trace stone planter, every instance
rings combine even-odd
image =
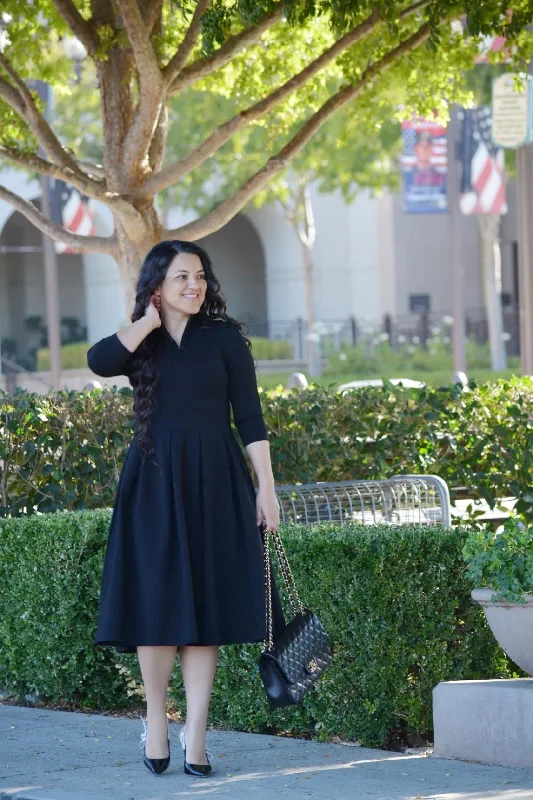
[[[513,661],[526,672],[533,677],[533,594],[524,594],[525,604],[520,604],[502,600],[492,603],[491,598],[495,592],[490,589],[474,589],[471,594],[472,598],[482,606],[488,623],[496,639],[502,648]]]

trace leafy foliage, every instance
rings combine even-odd
[[[257,337],[249,337],[253,347],[253,351],[255,359],[292,359],[294,348],[290,341]],[[89,346],[87,342],[75,342],[61,346],[61,364],[64,369],[71,369],[86,368],[87,360],[87,353]],[[40,348],[37,352],[37,369],[45,371],[50,369],[50,353],[48,348]]]
[[[419,346],[419,338],[415,337],[415,344],[411,344],[404,335],[403,342],[394,347],[390,345],[387,339],[382,338],[383,334],[366,335],[356,345],[346,346],[340,352],[332,347],[325,374],[332,376],[344,375],[353,378],[362,378],[387,376],[394,377],[411,377],[416,376],[423,380],[426,373],[440,372],[451,376],[453,372],[453,361],[451,343],[438,337],[432,337],[427,340],[427,349]],[[491,358],[489,344],[479,345],[473,338],[466,342],[467,360],[470,374],[480,369],[491,371]],[[509,366],[518,371],[520,366],[518,357],[509,357]]]
[[[329,524],[312,527],[290,526],[282,529],[285,546],[304,603],[317,611],[330,635],[334,653],[334,662],[298,708],[270,712],[256,667],[261,645],[236,645],[221,648],[209,719],[215,725],[259,732],[277,730],[328,737],[333,734],[370,745],[382,745],[393,728],[424,735],[432,726],[431,701],[433,687],[441,680],[509,677],[513,669],[488,630],[481,609],[469,599],[472,586],[460,554],[468,533],[463,529],[412,527],[339,527]],[[43,699],[102,709],[138,705],[142,694],[136,655],[116,653],[112,648],[94,648],[102,563],[110,510],[87,512],[60,513],[0,521],[0,685],[19,693],[38,692]],[[184,694],[180,674],[174,672],[169,693],[178,710],[184,711]]]
[[[140,255],[161,231],[155,223],[154,195],[167,192],[176,202],[205,216],[216,209],[216,213],[183,230],[199,239],[220,227],[248,203],[288,194],[287,176],[282,174],[291,158],[297,172],[319,182],[327,192],[339,187],[349,198],[358,186],[374,188],[395,181],[394,162],[398,149],[395,121],[414,112],[446,117],[451,103],[471,98],[464,76],[473,63],[480,36],[505,32],[517,64],[528,63],[533,39],[526,27],[533,19],[530,1],[428,0],[427,4],[404,0],[319,0],[288,0],[282,4],[273,0],[217,0],[209,5],[195,29],[197,4],[191,0],[163,0],[160,17],[147,23],[125,0],[119,6],[76,0],[61,16],[61,4],[47,0],[4,0],[2,7],[2,49],[0,71],[0,156],[32,171],[43,165],[23,157],[44,146],[53,171],[108,205],[125,233],[125,240],[94,238],[93,247],[123,261],[131,283]],[[63,148],[28,109],[22,81],[45,80],[55,89],[59,119],[51,120]],[[72,67],[62,45],[74,33],[83,39],[89,52],[82,85],[72,80]],[[181,172],[169,170],[213,133],[218,141]],[[365,34],[343,45],[311,73],[306,72],[313,62],[369,20]],[[22,213],[59,240],[65,233],[49,226],[21,201]],[[95,176],[75,159],[103,160],[104,172]],[[182,66],[172,70],[192,24],[194,32]],[[449,23],[467,14],[468,36],[456,32]],[[360,87],[348,104],[337,105],[343,91]],[[239,122],[228,136],[221,135],[221,126],[233,118]],[[258,110],[254,107],[287,84],[288,88]],[[305,131],[310,120],[317,125],[314,144]],[[401,47],[419,32],[423,34],[407,47]],[[161,110],[169,105],[170,126]]]
[[[524,603],[524,594],[533,593],[533,543],[531,527],[525,526],[515,519],[508,519],[501,532],[496,533],[489,529],[471,531],[463,548],[463,555],[467,563],[469,576],[476,587],[494,589],[494,600],[504,599],[518,603]]]
[[[386,381],[384,387],[342,394],[327,387],[288,391],[262,391],[261,398],[270,441],[275,480],[282,485],[304,482],[384,478],[400,473],[437,474],[449,484],[453,498],[464,495],[485,500],[493,507],[501,497],[513,495],[518,498],[517,511],[530,520],[532,514],[531,475],[533,467],[533,385],[530,377],[488,384],[464,390],[457,386],[438,389],[408,390],[396,388]],[[15,515],[60,509],[78,509],[111,506],[122,462],[133,433],[132,394],[128,388],[119,391],[97,390],[90,393],[65,392],[46,396],[19,391],[13,396],[0,395],[0,507],[3,515]]]

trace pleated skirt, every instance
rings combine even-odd
[[[123,464],[117,489],[105,555],[95,644],[114,646],[119,652],[135,652],[138,645],[220,645],[262,641],[265,636],[265,569],[262,536],[256,522],[255,491],[246,461],[230,427],[203,426],[201,430],[174,428],[150,434],[156,450],[150,459],[143,458],[136,437],[132,442]],[[272,563],[274,632],[280,630],[285,623]]]

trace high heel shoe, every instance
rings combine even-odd
[[[208,761],[208,764],[196,765],[188,762],[186,756],[185,731],[185,727],[184,725],[180,732],[180,740],[184,754],[184,772],[188,775],[198,777],[208,777],[212,772],[212,765],[209,763],[212,758],[210,751],[206,749],[206,757]]]
[[[144,752],[144,757],[143,762],[152,773],[160,775],[168,768],[170,761],[170,745],[169,740],[167,737],[168,749],[168,756],[164,758],[151,758],[147,757],[146,752],[147,724],[141,715],[141,720],[143,724],[144,728],[139,745]]]

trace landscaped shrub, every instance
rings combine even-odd
[[[379,378],[385,375],[408,378],[415,376],[423,380],[423,373],[447,372],[451,377],[454,371],[452,348],[450,336],[436,335],[429,338],[426,349],[421,346],[419,337],[409,340],[404,336],[392,347],[385,334],[376,333],[353,345],[346,344],[342,347],[330,345],[325,348],[328,360],[325,374],[336,377],[343,375],[352,377],[359,376],[365,378],[375,377]],[[491,361],[490,348],[488,344],[479,345],[475,340],[469,339],[466,344],[466,360],[469,372],[481,369],[491,370]],[[520,357],[512,357],[508,359],[509,367],[520,369]]]
[[[63,345],[61,348],[61,365],[63,369],[82,369],[87,368],[87,352],[90,345],[86,342],[76,342]],[[39,371],[47,371],[51,369],[50,360],[50,352],[48,348],[40,348],[37,352],[37,360],[36,369]]]
[[[470,598],[471,584],[467,578],[461,552],[468,532],[464,529],[339,526],[324,524],[307,529],[300,525],[280,529],[303,602],[318,613],[330,635],[335,660],[299,707],[270,712],[256,666],[261,644],[222,647],[209,716],[213,724],[258,732],[274,729],[356,738],[365,744],[382,745],[392,729],[401,728],[424,734],[431,726],[431,691],[440,680],[510,676],[510,666],[486,625],[482,611]],[[136,656],[119,654],[112,648],[95,648],[92,643],[96,628],[99,586],[110,510],[58,513],[0,521],[0,685],[20,693],[39,692],[43,699],[102,709],[139,703],[137,682],[140,678]],[[184,710],[183,686],[177,669],[169,691],[178,709]]]
[[[258,337],[249,337],[252,342],[254,357],[259,360],[284,359],[294,359],[294,346],[286,340],[280,340]],[[77,342],[61,346],[61,364],[63,369],[82,369],[87,368],[87,352],[90,345],[86,342]],[[40,348],[37,352],[37,371],[50,371],[50,352],[48,348]]]
[[[467,564],[469,577],[476,588],[489,588],[493,590],[495,600],[505,599],[513,603],[525,603],[524,595],[533,593],[533,527],[523,525],[516,518],[507,519],[502,531],[496,532],[490,528],[471,531],[463,549],[463,555]]]
[[[252,349],[255,360],[280,360],[287,359],[292,360],[294,357],[294,347],[292,343],[288,341],[280,339],[272,339],[260,337],[249,337],[252,344]]]
[[[448,483],[454,500],[462,486],[469,496],[483,498],[493,505],[498,497],[514,495],[520,499],[518,510],[529,515],[532,507],[531,478],[533,467],[533,380],[526,378],[487,384],[466,392],[458,388],[405,390],[387,385],[343,394],[327,388],[280,392],[270,391],[261,394],[270,441],[275,481],[290,484],[304,482],[386,478],[399,473],[437,474]],[[133,433],[132,394],[130,389],[42,395],[19,392],[11,398],[0,393],[0,514],[10,515],[63,508],[74,509],[111,506],[122,460]]]

